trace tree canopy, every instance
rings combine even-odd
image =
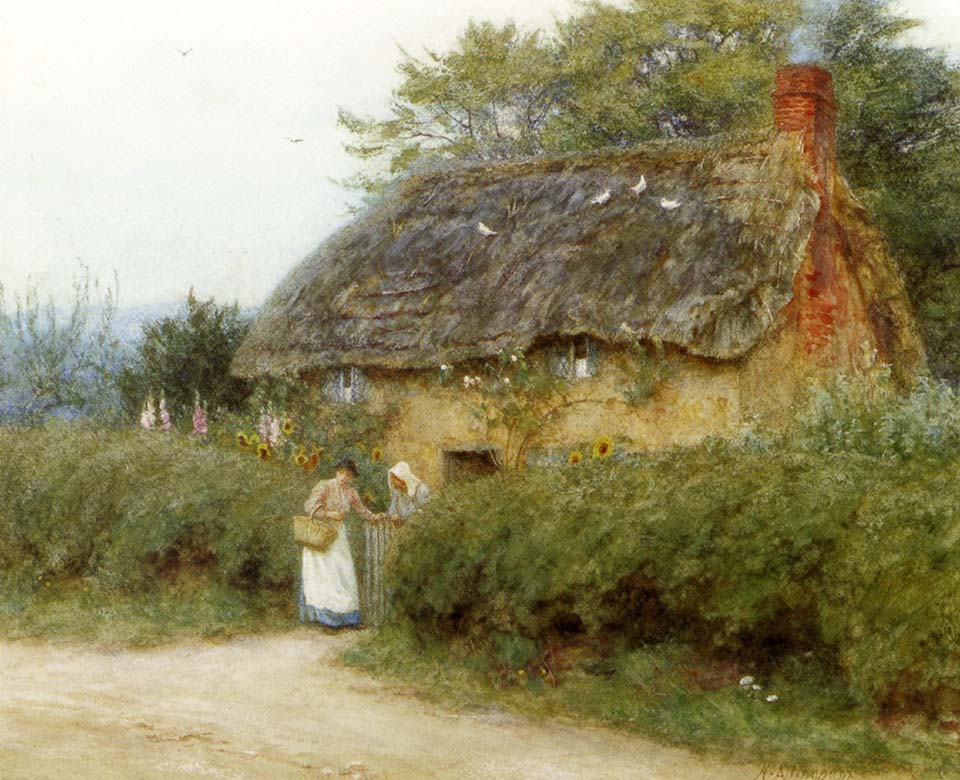
[[[253,390],[249,382],[230,375],[230,367],[233,356],[247,332],[249,324],[237,305],[219,305],[212,299],[205,301],[198,300],[191,289],[185,308],[177,315],[143,324],[143,337],[137,349],[136,357],[124,366],[117,379],[129,417],[135,418],[147,395],[165,398],[173,415],[182,419],[189,415],[197,395],[210,411],[238,410]]]
[[[960,330],[953,325],[960,313],[960,73],[939,51],[905,44],[900,36],[917,23],[897,13],[893,0],[630,0],[617,4],[592,0],[549,30],[524,31],[513,25],[471,20],[449,52],[427,51],[421,59],[401,50],[398,83],[386,118],[363,117],[342,108],[339,120],[351,138],[347,148],[362,164],[353,185],[377,194],[393,178],[456,160],[497,160],[635,144],[655,139],[699,137],[769,127],[772,107],[769,97],[777,67],[802,54],[833,71],[839,99],[838,142],[841,169],[881,224],[904,271],[935,373],[953,381],[960,380]]]

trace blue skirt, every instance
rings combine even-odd
[[[303,585],[301,577],[298,599],[299,613],[301,622],[309,622],[318,623],[331,628],[337,628],[355,626],[359,625],[361,621],[361,614],[359,610],[343,613],[334,612],[330,610],[317,608],[306,603],[304,594]]]

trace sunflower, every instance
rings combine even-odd
[[[568,457],[568,463],[571,465],[577,465],[582,461],[583,457],[582,453],[578,450],[570,453]]]
[[[303,467],[304,472],[308,473],[314,470],[318,466],[320,455],[315,451],[306,461]]]
[[[271,458],[271,450],[269,444],[265,443],[260,443],[257,447],[257,454],[258,458],[265,461]]]
[[[245,449],[250,446],[250,440],[246,433],[242,432],[238,432],[236,435],[236,442],[238,446]]]
[[[284,435],[289,436],[295,431],[295,427],[293,421],[288,418],[284,420],[282,427],[282,431]]]
[[[308,459],[305,453],[299,452],[295,455],[293,460],[295,465],[299,468],[303,468],[308,463]]]
[[[604,459],[608,457],[613,453],[614,447],[614,443],[609,437],[603,436],[595,441],[592,448],[592,457],[595,458]]]
[[[383,460],[384,454],[383,449],[380,446],[374,447],[371,453],[371,457],[374,462],[379,462]]]

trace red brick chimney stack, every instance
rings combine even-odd
[[[780,68],[776,77],[776,87],[773,94],[775,125],[781,131],[802,133],[805,153],[817,176],[817,188],[825,201],[829,201],[832,191],[832,183],[837,169],[835,134],[837,107],[832,77],[828,71],[815,65],[791,65]]]

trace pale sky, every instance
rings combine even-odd
[[[79,258],[106,282],[118,272],[121,306],[181,300],[192,285],[200,296],[258,305],[286,272],[348,218],[345,205],[353,196],[329,181],[355,173],[356,163],[341,149],[347,135],[335,125],[338,105],[364,113],[385,114],[400,44],[411,52],[448,47],[470,17],[501,22],[511,17],[522,26],[542,26],[576,8],[572,0],[171,0],[0,0],[0,285],[21,292],[32,277],[44,293],[66,302]],[[960,11],[953,0],[905,0],[901,5],[912,16],[928,20],[914,42],[948,47],[960,56]],[[292,145],[285,136],[305,139]]]

